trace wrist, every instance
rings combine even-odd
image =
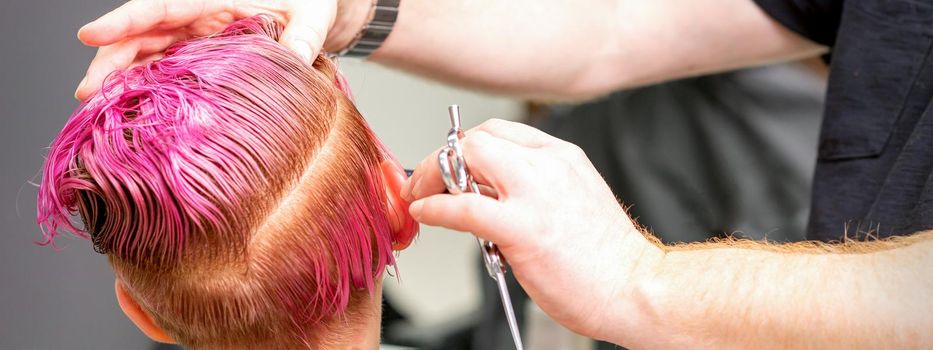
[[[324,49],[327,52],[338,52],[349,46],[370,20],[375,10],[375,0],[343,0],[338,3],[337,17],[331,30],[325,42]]]
[[[627,281],[625,286],[619,288],[618,293],[615,297],[615,305],[610,307],[611,313],[607,325],[597,337],[630,348],[644,348],[638,344],[647,344],[651,339],[650,333],[655,330],[660,329],[658,315],[660,314],[658,298],[663,294],[659,282],[659,275],[664,269],[663,265],[667,253],[661,244],[651,239],[646,238],[644,233],[633,227],[626,240],[637,242],[633,246],[638,247],[625,254],[631,254],[629,259],[633,259],[631,271],[621,271],[629,276],[619,276],[619,280]]]

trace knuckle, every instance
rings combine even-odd
[[[563,142],[559,149],[559,153],[565,160],[573,162],[586,158],[586,154],[584,150],[580,147],[578,145],[566,142]]]
[[[502,119],[496,118],[492,118],[487,120],[480,124],[479,129],[482,130],[492,130],[500,128],[509,122]]]
[[[560,164],[560,171],[555,173],[561,174],[559,179],[555,179],[555,181],[567,181],[571,179],[575,180],[578,178],[577,169],[573,162],[569,160],[562,160]]]

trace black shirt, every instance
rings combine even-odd
[[[933,227],[933,59],[930,52],[933,47],[933,0],[755,0],[765,11],[789,29],[816,42],[831,47],[827,60],[830,64],[830,73],[813,190],[812,208],[807,238],[826,241],[841,240],[845,232],[851,238],[863,239],[870,236],[906,235]]]

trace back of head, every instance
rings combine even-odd
[[[100,92],[77,110],[53,143],[44,168],[38,203],[38,220],[49,244],[63,230],[91,239],[96,250],[107,255],[120,281],[154,320],[180,343],[194,347],[227,348],[293,348],[340,340],[342,324],[357,322],[371,312],[360,306],[371,294],[384,269],[394,263],[385,189],[379,167],[388,156],[347,96],[332,62],[321,56],[310,66],[276,42],[282,28],[267,18],[255,17],[239,21],[220,34],[175,44],[160,60],[112,75]],[[71,223],[73,212],[80,214],[84,225]]]

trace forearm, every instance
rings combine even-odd
[[[548,97],[571,98],[598,95],[620,88],[820,53],[821,48],[791,33],[770,19],[750,0],[673,0],[639,1],[631,0],[555,1],[543,2],[531,0],[495,1],[403,0],[395,29],[383,47],[373,55],[375,61],[452,83],[502,92]]]
[[[845,254],[823,252],[823,248],[770,247],[752,243],[744,244],[745,248],[716,245],[697,245],[690,249],[669,251],[658,265],[656,277],[639,284],[629,301],[640,316],[631,332],[639,335],[637,345],[650,348],[669,347],[738,348],[928,348],[933,346],[933,300],[928,296],[933,289],[933,231],[908,238],[906,243],[868,243],[849,245]]]

